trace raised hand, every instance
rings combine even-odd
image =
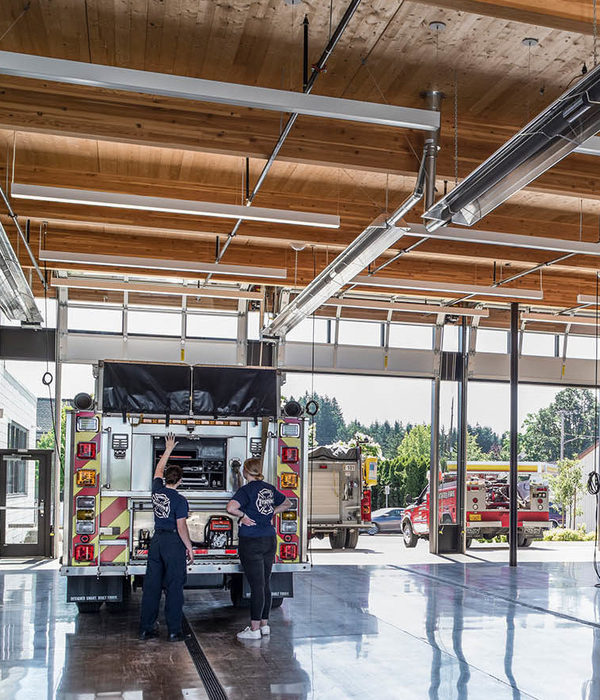
[[[174,433],[168,433],[166,439],[166,441],[165,450],[171,453],[174,448],[176,444],[176,441]]]

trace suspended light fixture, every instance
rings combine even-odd
[[[40,324],[43,319],[37,307],[31,290],[27,282],[9,239],[4,228],[0,222],[0,307],[9,319],[34,324]]]
[[[427,230],[433,231],[450,222],[468,226],[473,225],[516,192],[523,188],[576,149],[600,130],[600,65],[585,75],[579,82],[568,90],[477,168],[449,193],[422,215],[428,221]]]
[[[128,194],[16,183],[12,183],[11,197],[25,199],[82,205],[130,209],[231,219],[235,219],[324,228],[340,228],[340,216],[316,213],[273,209],[227,204]]]
[[[407,289],[411,290],[437,292],[445,296],[470,295],[538,300],[543,299],[543,291],[513,288],[458,284],[448,282],[393,278],[389,277],[364,275],[356,277],[353,281],[356,286],[366,286]]]

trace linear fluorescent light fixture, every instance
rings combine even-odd
[[[13,183],[11,189],[12,197],[17,198],[42,201],[158,212],[254,221],[334,229],[340,226],[339,216],[308,212],[273,209],[168,198],[136,195],[70,188]]]
[[[0,309],[12,320],[20,321],[32,324],[41,324],[43,319],[37,307],[31,290],[26,280],[13,248],[4,228],[0,222]]]
[[[447,282],[424,281],[411,279],[405,279],[377,276],[362,275],[355,278],[352,282],[359,286],[365,286],[408,289],[418,291],[427,291],[439,293],[445,296],[464,295],[470,295],[538,300],[543,299],[543,291],[512,288],[458,284]]]
[[[393,127],[436,131],[440,124],[439,112],[425,109],[411,108],[289,91],[168,74],[4,51],[0,51],[0,74],[106,89],[172,97],[188,100],[240,106],[250,108],[361,122]]]
[[[122,280],[114,280],[94,278],[66,278],[52,277],[51,286],[57,288],[78,289],[141,293],[153,295],[165,295],[228,299],[238,299],[262,301],[264,295],[260,292],[252,292],[243,290],[205,287],[197,287],[192,285],[145,282],[133,282]]]
[[[583,144],[600,130],[600,65],[592,70],[535,118],[423,215],[427,222],[427,230],[432,231],[451,222],[462,225],[471,226],[489,213],[513,194],[527,185]]]
[[[600,302],[596,295],[591,295],[579,294],[577,297],[577,304],[584,304],[592,306],[599,306]]]
[[[409,228],[403,229],[404,235],[419,238],[426,236],[433,239],[513,247],[534,249],[596,256],[600,256],[600,243],[558,239],[500,232],[444,226],[432,232],[427,230],[423,224],[411,224]]]
[[[226,265],[219,263],[205,263],[189,261],[171,260],[164,260],[151,258],[79,253],[62,251],[42,250],[38,253],[40,261],[57,263],[150,269],[198,273],[202,274],[231,275],[245,277],[255,277],[281,279],[287,278],[287,270],[283,268],[256,267],[239,265]]]
[[[414,190],[390,216],[381,223],[377,222],[367,227],[328,265],[312,281],[303,291],[281,310],[268,326],[263,329],[263,336],[273,338],[285,336],[292,329],[334,295],[346,284],[397,241],[404,231],[394,225],[423,197],[425,180],[425,151],[424,151]]]
[[[489,317],[489,309],[475,309],[428,304],[392,302],[377,300],[338,298],[333,298],[325,302],[324,306],[348,308],[393,311],[423,314],[441,315],[453,315],[457,316],[486,318]]]
[[[590,316],[561,315],[538,313],[530,312],[532,313],[522,313],[520,317],[524,321],[530,321],[548,323],[570,325],[585,325],[596,326],[598,323],[594,317]]]

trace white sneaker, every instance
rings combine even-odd
[[[270,627],[269,625],[265,625],[259,628],[262,636],[269,636],[270,634]]]
[[[237,634],[237,638],[243,640],[254,640],[261,639],[261,629],[253,630],[248,626],[242,631]]]

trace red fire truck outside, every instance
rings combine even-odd
[[[472,540],[482,538],[490,540],[499,535],[508,535],[509,523],[509,486],[504,464],[494,465],[494,471],[481,470],[483,465],[472,463],[467,466],[465,509],[466,515],[466,547],[470,546]],[[532,479],[532,474],[541,471],[538,464],[519,464],[518,503],[518,546],[528,547],[534,539],[541,539],[545,531],[551,527],[549,516],[549,486]],[[403,539],[406,547],[415,547],[419,538],[429,538],[429,486],[427,486],[414,503],[406,507],[402,525]],[[441,476],[439,488],[439,524],[456,524],[457,492],[456,472],[447,472]]]

